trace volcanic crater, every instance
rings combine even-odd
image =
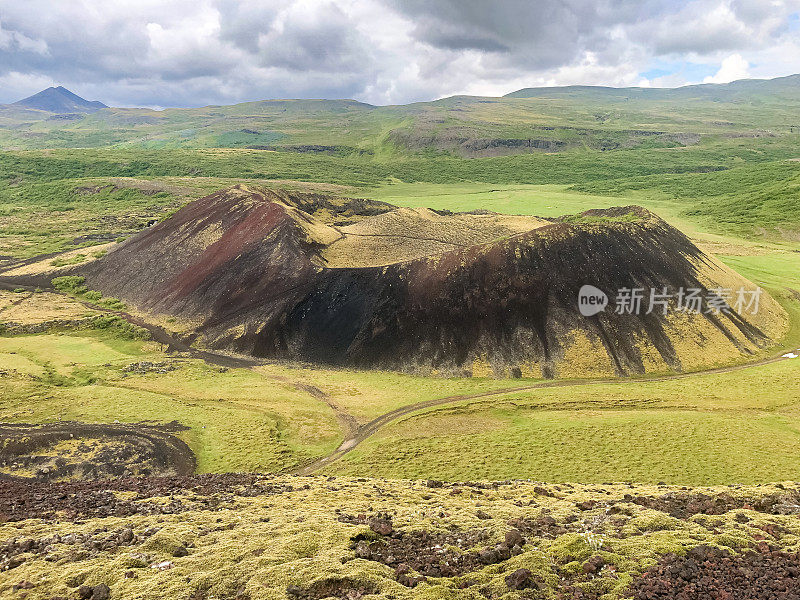
[[[755,286],[697,247],[687,236],[643,208],[633,206],[591,211],[570,217],[550,219],[476,211],[469,213],[400,208],[381,202],[239,185],[192,202],[167,219],[126,240],[98,260],[75,267],[91,288],[121,298],[144,313],[175,319],[190,326],[192,338],[209,347],[277,359],[444,375],[559,377],[619,375],[690,370],[731,363],[772,344],[786,329],[786,316],[778,304],[764,292],[757,314],[711,311],[698,314],[677,310],[616,314],[612,297],[622,288],[658,289],[700,288],[705,296],[717,288],[755,290]],[[587,283],[607,292],[613,305],[591,317],[580,315],[577,302],[578,290]]]

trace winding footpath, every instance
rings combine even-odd
[[[693,372],[643,378],[591,379],[551,380],[523,386],[504,388],[472,394],[452,396],[415,403],[392,410],[359,427],[354,436],[345,439],[334,452],[302,467],[295,472],[301,475],[310,475],[338,460],[389,423],[409,414],[426,409],[476,399],[480,399],[512,393],[541,389],[586,386],[602,384],[629,383],[651,383],[690,378],[705,375],[724,373],[755,368],[791,359],[780,355],[773,357],[742,364]]]

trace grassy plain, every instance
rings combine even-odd
[[[751,369],[665,381],[603,383],[560,389],[549,389],[513,394],[417,413],[388,426],[326,470],[338,474],[370,473],[381,477],[434,477],[444,479],[499,479],[525,477],[537,480],[600,483],[608,481],[666,482],[679,485],[700,485],[726,483],[760,483],[794,478],[800,465],[800,382],[796,360]]]

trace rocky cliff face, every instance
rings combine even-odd
[[[756,315],[714,311],[697,314],[659,308],[647,313],[647,298],[639,314],[616,314],[613,300],[619,289],[698,289],[707,297],[714,288],[755,287],[699,250],[686,236],[643,208],[633,207],[588,212],[562,221],[482,214],[444,215],[427,211],[396,212],[386,204],[236,187],[193,202],[167,220],[128,240],[102,259],[81,269],[91,287],[122,298],[146,312],[175,316],[194,324],[194,333],[207,345],[268,357],[348,366],[449,374],[544,376],[548,377],[676,371],[726,363],[766,345],[785,328],[782,310],[764,294]],[[592,285],[608,294],[611,304],[602,312],[586,318],[578,309],[578,293],[583,285]],[[377,253],[374,240],[384,240],[391,252]],[[371,263],[365,255],[382,257]]]

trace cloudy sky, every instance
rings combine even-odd
[[[0,102],[11,102],[51,85],[62,85],[83,96],[117,106],[197,106],[273,98],[353,98],[375,104],[407,103],[457,94],[500,95],[523,87],[572,84],[631,85],[668,87],[697,82],[724,82],[747,77],[772,77],[800,72],[800,0],[135,0],[0,0]]]

